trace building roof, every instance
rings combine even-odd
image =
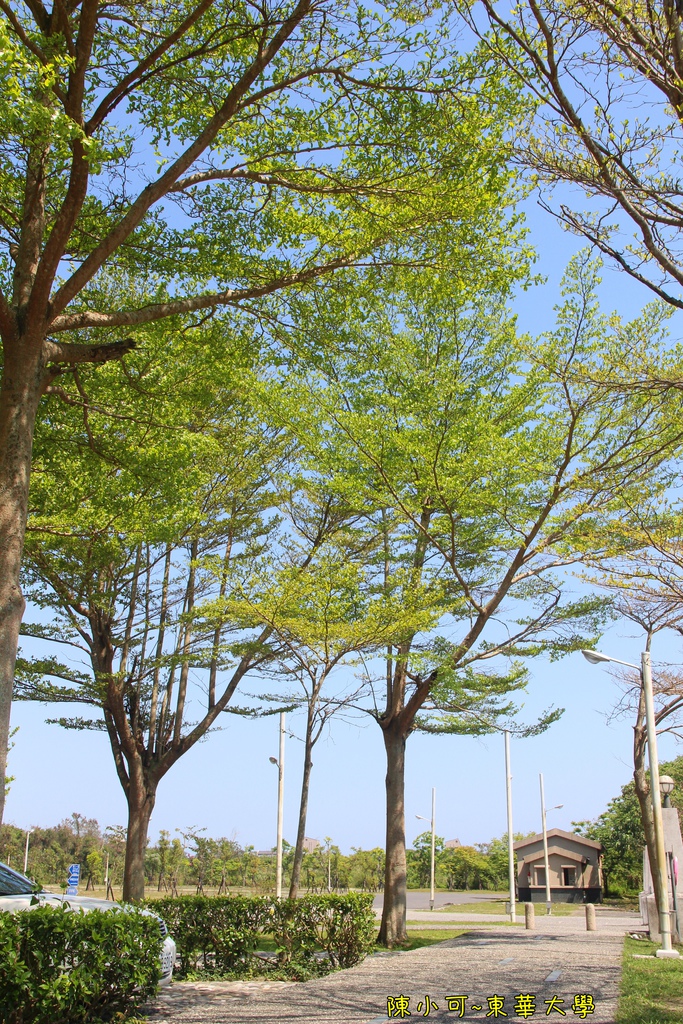
[[[548,850],[548,856],[559,855],[564,859],[580,863],[586,863],[586,858],[580,854],[568,849],[555,845],[549,845]],[[542,848],[528,854],[522,859],[521,863],[526,864],[531,864],[544,859],[544,851]]]
[[[604,846],[600,843],[586,838],[575,833],[571,833],[557,828],[554,828],[547,831],[548,841],[552,838],[563,839],[587,846],[597,850],[602,850]],[[514,850],[520,850],[528,846],[543,840],[542,832],[538,834],[516,842],[512,845]]]

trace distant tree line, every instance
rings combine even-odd
[[[156,843],[147,847],[145,858],[146,884],[149,890],[169,893],[190,888],[199,893],[227,893],[235,889],[249,889],[267,893],[275,888],[275,851],[258,851],[251,845],[242,846],[233,839],[205,837],[200,829],[187,829],[174,836],[162,830]],[[125,857],[125,829],[118,827],[101,828],[97,820],[75,813],[55,826],[32,829],[29,839],[28,875],[46,886],[65,886],[69,864],[81,864],[81,891],[104,887],[107,876],[117,897],[121,896]],[[311,892],[347,890],[377,891],[382,888],[385,863],[383,849],[355,850],[348,856],[328,840],[314,850],[304,853],[302,869],[302,889]],[[26,831],[10,824],[0,825],[0,859],[21,872],[24,862]],[[288,883],[294,855],[294,846],[284,843],[284,881]]]
[[[240,845],[235,839],[206,837],[201,829],[176,830],[176,837],[162,830],[156,843],[147,847],[144,864],[148,892],[176,892],[191,889],[197,893],[222,894],[245,889],[266,893],[275,889],[275,851],[258,851],[251,845]],[[69,864],[81,864],[81,891],[104,887],[107,874],[116,897],[121,897],[125,856],[126,830],[120,826],[102,828],[97,820],[75,813],[55,826],[32,829],[29,840],[28,875],[47,886],[64,886]],[[574,822],[575,831],[604,845],[603,872],[605,895],[615,897],[633,895],[642,888],[642,863],[645,837],[634,785],[632,780],[595,820]],[[301,892],[361,890],[367,892],[382,891],[386,856],[382,848],[366,850],[355,848],[347,856],[328,838],[314,850],[304,852],[301,873]],[[435,836],[435,878],[437,890],[507,890],[508,880],[507,834],[486,843],[446,847],[443,837]],[[407,850],[407,888],[426,889],[430,883],[431,832],[427,831],[415,837],[412,848]],[[27,831],[10,824],[0,826],[0,859],[20,871],[23,867]],[[661,773],[673,777],[676,783],[670,801],[683,812],[683,756],[660,765]],[[288,887],[294,859],[294,846],[284,842],[283,883]],[[533,833],[514,833],[516,841]]]
[[[261,851],[228,838],[209,838],[199,829],[187,829],[174,836],[162,830],[156,843],[147,847],[145,861],[147,891],[172,893],[190,888],[196,892],[225,894],[240,888],[267,893],[275,888],[275,851]],[[32,829],[29,840],[28,875],[47,886],[64,886],[69,864],[81,864],[81,891],[104,887],[107,875],[116,896],[121,897],[125,854],[125,830],[120,827],[101,828],[97,820],[75,813],[54,827]],[[360,890],[372,892],[382,890],[385,867],[384,849],[354,849],[346,856],[328,838],[318,848],[304,852],[301,875],[301,892]],[[436,883],[438,889],[504,889],[507,884],[507,841],[505,836],[480,845],[445,848],[443,838],[436,837]],[[428,888],[430,876],[430,832],[417,837],[408,853],[408,888]],[[26,831],[9,824],[0,826],[0,859],[21,872],[25,853]],[[284,883],[288,884],[294,858],[294,846],[285,841],[283,861]]]

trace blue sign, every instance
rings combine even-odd
[[[66,895],[78,895],[78,886],[80,878],[80,864],[71,864],[68,870]]]

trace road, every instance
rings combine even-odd
[[[507,900],[510,894],[503,892],[495,892],[480,890],[464,892],[443,892],[439,891],[435,893],[435,907],[442,907],[448,904],[469,904],[481,901],[490,901],[498,899]],[[424,910],[429,911],[429,890],[423,891],[413,891],[409,890],[407,894],[407,910]],[[373,908],[381,910],[383,905],[383,893],[378,893],[373,902]]]

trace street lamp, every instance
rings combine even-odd
[[[510,730],[504,729],[504,738],[506,783],[507,824],[508,842],[508,867],[510,898],[510,919],[513,924],[516,920],[516,899],[515,876],[515,866],[513,844],[514,840],[512,818],[512,807],[511,784],[512,778],[510,766]]]
[[[435,894],[435,794],[436,790],[432,787],[432,809],[431,820],[419,815],[415,815],[418,819],[431,822],[431,851],[430,874],[430,910],[434,910]]]
[[[663,828],[661,795],[652,681],[650,651],[641,652],[641,666],[608,656],[598,651],[583,650],[582,654],[592,664],[610,662],[626,666],[639,672],[645,701],[647,737],[650,771],[650,784],[655,840],[655,864],[652,872],[656,887],[660,919],[660,929],[662,948],[656,951],[657,957],[678,957],[680,954],[672,948],[669,903]]]
[[[546,890],[546,914],[550,916],[552,906],[550,886],[549,853],[548,849],[546,817],[547,813],[545,806],[543,773],[539,773],[541,808],[544,857],[545,886]],[[561,804],[548,809],[549,810],[560,809],[564,806]]]
[[[33,831],[33,829],[26,829],[26,835],[25,850],[23,872],[25,876],[27,873],[28,860],[29,844],[29,838]]]
[[[660,789],[663,799],[663,807],[671,807],[670,794],[675,787],[675,781],[671,776],[662,775],[660,778]]]
[[[279,730],[279,758],[269,757],[270,762],[278,767],[278,800],[277,823],[276,858],[276,898],[280,899],[282,895],[282,871],[283,849],[283,813],[284,779],[285,731],[285,712],[281,712]]]

